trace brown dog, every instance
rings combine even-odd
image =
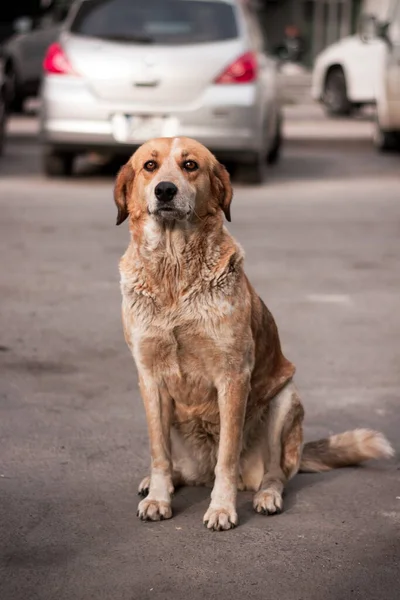
[[[124,334],[136,362],[147,417],[151,451],[151,473],[140,485],[139,492],[148,496],[139,503],[138,514],[143,520],[158,520],[172,517],[171,496],[176,485],[213,485],[210,505],[204,517],[207,528],[217,530],[230,529],[238,523],[236,508],[237,489],[255,491],[254,508],[258,513],[273,514],[282,511],[282,494],[285,483],[300,470],[317,472],[359,463],[367,459],[392,456],[393,450],[382,434],[367,430],[357,430],[303,445],[302,423],[304,411],[292,379],[296,368],[282,355],[277,328],[272,316],[247,279],[243,269],[243,251],[223,226],[223,215],[229,220],[232,189],[227,171],[205,147],[193,140],[185,138],[151,140],[140,147],[118,174],[114,197],[118,208],[118,225],[129,217],[131,241],[120,263]]]

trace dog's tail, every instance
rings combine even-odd
[[[327,471],[338,468],[357,465],[369,459],[389,458],[394,455],[394,451],[390,443],[382,433],[367,429],[358,429],[349,431],[316,441],[307,443],[304,446],[300,466],[300,472],[320,472]]]

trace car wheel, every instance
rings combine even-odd
[[[347,94],[347,87],[345,75],[341,67],[336,67],[328,72],[326,79],[323,98],[323,102],[327,112],[331,116],[347,116],[351,114],[352,110],[352,105],[349,100]]]
[[[0,155],[3,155],[5,137],[6,117],[6,102],[5,95],[1,93],[0,98]]]
[[[378,118],[376,118],[375,123],[374,129],[373,140],[375,146],[378,151],[383,152],[388,152],[396,150],[400,148],[399,137],[395,132],[391,131],[383,130],[379,122]]]
[[[283,139],[282,138],[282,123],[283,119],[280,113],[277,119],[276,132],[274,138],[273,143],[267,155],[267,163],[270,165],[276,164],[279,160],[281,155],[282,143]]]
[[[240,181],[244,183],[256,185],[262,184],[264,182],[266,175],[266,157],[264,152],[259,152],[253,156],[249,161],[240,163],[237,170]]]
[[[67,152],[58,152],[51,149],[46,149],[43,158],[43,169],[46,176],[51,177],[69,177],[73,175],[74,158],[75,158],[74,154]]]
[[[20,114],[24,112],[24,110],[25,98],[21,96],[15,96],[9,107],[10,111],[16,114]]]
[[[6,78],[7,94],[8,108],[10,112],[17,113],[22,113],[24,110],[25,97],[18,88],[18,80],[17,75],[13,66],[9,65],[6,70]]]

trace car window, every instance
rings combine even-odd
[[[178,44],[192,44],[235,39],[238,35],[235,13],[233,5],[223,2],[218,2],[207,0],[89,0],[82,3],[71,26],[71,31],[80,35],[139,43]]]

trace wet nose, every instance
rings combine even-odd
[[[155,195],[159,201],[168,202],[172,200],[177,193],[178,189],[174,183],[166,181],[164,181],[157,184],[155,188]]]

